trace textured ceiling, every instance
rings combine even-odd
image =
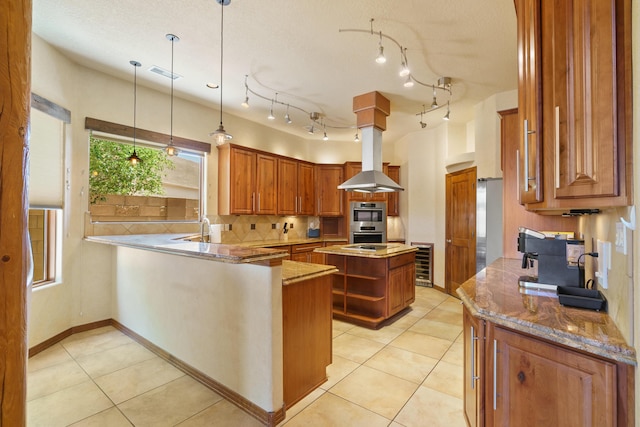
[[[240,107],[245,96],[244,79],[248,75],[249,88],[271,100],[277,95],[278,101],[321,113],[331,139],[352,140],[356,130],[337,128],[355,126],[352,100],[354,96],[377,90],[392,101],[384,141],[394,141],[408,133],[420,130],[420,111],[432,101],[432,88],[419,85],[406,89],[399,74],[401,49],[383,37],[387,62],[383,66],[374,62],[380,36],[370,34],[370,18],[375,32],[381,31],[405,46],[413,77],[427,84],[436,84],[440,76],[452,77],[451,118],[453,122],[464,123],[473,118],[473,106],[492,94],[517,88],[516,24],[513,0],[348,0],[231,0],[231,4],[224,7],[224,68],[223,111],[310,139],[320,139],[322,134],[309,135],[305,129],[310,123],[308,116],[294,109],[289,112],[294,122],[288,125],[283,120],[286,107],[275,105],[276,120],[267,120],[271,103],[250,95],[250,109]],[[217,108],[221,91],[206,88],[206,82],[220,83],[220,5],[214,0],[33,0],[33,31],[75,62],[127,80],[132,79],[131,59],[143,63],[138,75],[139,84],[169,92],[170,80],[147,71],[153,65],[171,69],[171,44],[164,35],[171,32],[181,38],[174,46],[174,72],[184,77],[174,82],[175,95]],[[437,126],[446,112],[445,108],[425,114],[423,120],[430,127]],[[438,91],[438,103],[446,102],[445,92]],[[361,29],[365,32],[341,32],[340,29]],[[212,118],[211,131],[217,129],[218,121]]]

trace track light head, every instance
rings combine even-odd
[[[403,84],[404,87],[409,88],[413,87],[414,86],[414,82],[410,74],[408,74],[406,79],[404,83]]]
[[[438,107],[438,105],[436,97],[434,95],[430,108],[433,109]]]
[[[357,131],[354,138],[354,142],[357,143],[361,142],[360,141],[359,136]]]
[[[419,122],[420,124],[422,129],[426,128],[427,124],[425,122],[421,121]]]
[[[250,104],[249,106],[249,100],[248,96],[246,96],[244,101],[241,105],[244,109],[249,108]]]
[[[386,58],[384,55],[384,48],[381,44],[379,45],[378,54],[375,60],[378,64],[383,64],[386,62]]]

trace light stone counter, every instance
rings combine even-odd
[[[521,260],[500,258],[496,261],[460,286],[456,292],[473,315],[491,322],[500,325],[570,347],[631,365],[637,366],[635,350],[627,344],[611,318],[606,313],[583,309],[561,306],[554,292],[537,292],[521,293],[517,278],[522,275]]]
[[[273,264],[277,264],[289,255],[285,250],[263,248],[254,246],[193,242],[181,240],[188,235],[180,234],[144,234],[138,235],[88,236],[85,240],[92,242],[149,250],[177,255],[210,259],[216,261],[234,263]]]
[[[337,255],[354,256],[368,258],[389,258],[406,253],[415,252],[419,249],[417,247],[398,243],[387,243],[385,244],[359,244],[337,245],[329,246],[315,249],[314,252]],[[357,246],[374,246],[378,248],[374,250],[366,249],[361,249]]]
[[[331,265],[316,264],[310,263],[292,261],[284,260],[282,266],[283,285],[287,285],[324,276],[332,273],[338,271],[336,267]]]

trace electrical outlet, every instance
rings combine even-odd
[[[615,240],[616,252],[623,253],[621,254],[627,255],[627,244],[626,231],[625,227],[622,222],[616,222],[616,236]]]
[[[597,242],[598,261],[597,262],[597,271],[595,271],[595,275],[598,280],[598,284],[604,289],[608,289],[608,270],[611,269],[611,242],[603,241],[598,239]]]

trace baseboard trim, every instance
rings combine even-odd
[[[220,395],[268,427],[274,427],[285,419],[286,411],[284,406],[278,410],[273,412],[268,412],[253,403],[227,387],[219,383],[205,374],[167,352],[151,342],[120,323],[113,319],[108,319],[100,321],[94,322],[86,324],[72,327],[60,333],[29,349],[29,358],[60,342],[64,339],[74,334],[106,326],[112,326],[131,338],[166,361]]]

